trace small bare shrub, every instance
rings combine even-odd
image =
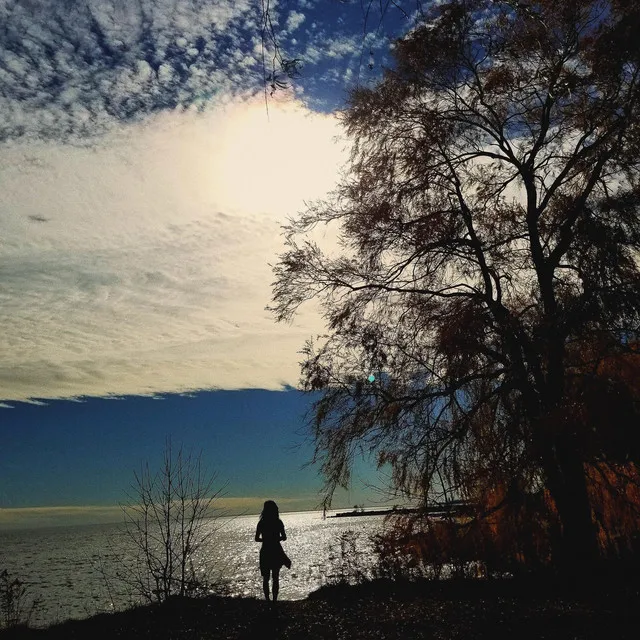
[[[28,626],[35,611],[41,603],[40,598],[34,598],[29,595],[27,586],[17,578],[12,578],[6,569],[0,572],[0,628],[9,628],[19,626]]]
[[[122,601],[124,595],[133,601],[163,602],[173,596],[196,597],[216,590],[204,559],[206,548],[220,526],[215,522],[222,514],[214,505],[223,494],[225,486],[218,487],[216,474],[205,470],[201,455],[194,456],[180,448],[175,452],[168,440],[159,470],[153,473],[147,464],[137,473],[127,503],[123,505],[124,525],[122,534],[130,552],[123,553],[113,550],[111,565],[116,567],[113,574],[102,567],[102,573],[111,602]]]
[[[353,530],[348,530],[343,532],[338,536],[338,545],[330,545],[329,552],[330,574],[331,581],[335,584],[356,584],[364,582],[368,577],[363,560],[364,552],[361,548],[361,535]]]

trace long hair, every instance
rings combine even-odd
[[[279,519],[279,512],[277,504],[272,500],[267,500],[264,504],[262,512],[260,516],[260,520],[274,522]]]

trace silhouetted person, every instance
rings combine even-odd
[[[264,505],[256,530],[255,537],[255,542],[262,542],[260,553],[260,569],[263,579],[263,589],[266,600],[269,600],[269,579],[271,574],[273,583],[273,602],[277,601],[279,589],[279,573],[282,566],[291,567],[291,562],[285,553],[280,543],[287,539],[283,523],[279,518],[278,507],[274,501],[268,499]]]

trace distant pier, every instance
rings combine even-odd
[[[426,507],[414,508],[407,507],[370,510],[356,509],[349,511],[337,513],[326,517],[332,518],[345,517],[350,517],[373,516],[395,514],[401,515],[405,514],[420,513],[436,516],[452,515],[456,516],[465,515],[471,513],[473,509],[473,505],[465,501],[452,501],[447,503],[436,505],[430,505]]]

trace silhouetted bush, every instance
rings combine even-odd
[[[373,537],[376,559],[375,576],[396,579],[428,578],[432,579],[480,577],[493,578],[545,572],[559,569],[557,559],[560,555],[561,527],[553,500],[545,489],[533,494],[502,487],[495,487],[476,499],[476,513],[471,516],[436,518],[420,513],[389,516],[385,531]],[[589,573],[603,567],[629,572],[640,565],[640,476],[635,465],[585,465],[588,492],[599,548],[600,565],[584,566],[584,572]]]
[[[404,516],[396,519],[386,531],[373,537],[376,560],[375,577],[397,579],[411,579],[427,578],[432,579],[476,577],[486,572],[486,567],[479,561],[478,532],[467,522],[461,522],[451,518],[439,519]]]
[[[365,567],[364,560],[365,551],[362,549],[363,543],[362,535],[352,530],[348,530],[341,533],[338,537],[337,544],[331,544],[329,548],[329,579],[332,584],[356,584],[364,582],[370,577],[368,571]]]
[[[29,595],[27,586],[17,578],[12,578],[6,569],[0,572],[0,628],[8,628],[20,626],[28,626],[35,611],[40,604],[40,600]]]

